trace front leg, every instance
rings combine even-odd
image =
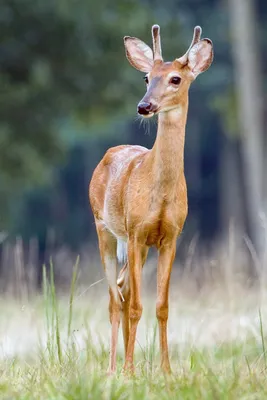
[[[161,367],[164,372],[169,373],[171,372],[168,351],[167,328],[168,310],[169,285],[172,267],[175,256],[176,248],[176,240],[173,243],[163,246],[159,251],[158,269],[157,276],[157,296],[156,313],[159,325],[160,352],[161,356]]]
[[[137,327],[142,314],[141,291],[141,279],[142,267],[145,261],[146,256],[147,252],[146,246],[142,246],[133,239],[128,241],[128,261],[129,271],[130,291],[129,320],[130,324],[128,342],[124,370],[127,371],[133,372],[134,368],[133,363],[134,348],[135,344]]]

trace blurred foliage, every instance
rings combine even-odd
[[[51,179],[51,166],[60,161],[66,150],[66,143],[59,134],[61,125],[71,118],[74,123],[103,124],[112,116],[122,113],[125,108],[125,88],[128,88],[128,94],[136,92],[134,82],[125,59],[122,38],[126,33],[131,34],[135,31],[142,37],[148,37],[153,16],[148,7],[132,0],[128,1],[118,0],[114,5],[107,1],[79,1],[63,0],[56,2],[52,0],[3,0],[0,5],[0,82],[2,89],[0,95],[0,143],[1,201],[2,219],[6,214],[8,193],[31,184],[39,184],[45,179]],[[128,77],[129,85],[125,84]]]
[[[44,165],[52,162],[61,155],[65,145],[59,139],[55,123],[71,115],[92,118],[106,118],[108,112],[114,112],[124,105],[123,90],[120,84],[123,67],[122,37],[126,27],[124,21],[138,17],[136,2],[117,1],[115,9],[111,7],[108,1],[75,2],[69,1],[3,0],[0,5],[1,41],[0,50],[0,76],[2,89],[0,96],[0,170],[15,180],[25,177],[39,181]]]
[[[142,37],[148,37],[153,16],[148,7],[137,2],[118,0],[114,5],[107,1],[80,1],[26,0],[3,0],[0,5],[0,82],[2,89],[0,95],[0,138],[1,218],[5,217],[11,193],[30,184],[40,184],[45,179],[51,179],[51,166],[60,161],[68,147],[66,142],[60,133],[60,126],[68,119],[74,120],[74,124],[83,123],[104,125],[107,120],[125,111],[125,88],[128,87],[129,93],[136,92],[134,83],[125,58],[122,37],[135,31]],[[129,85],[125,84],[128,77]]]
[[[13,180],[25,176],[39,180],[43,164],[55,160],[62,152],[64,145],[59,139],[55,123],[72,115],[77,118],[86,118],[90,123],[108,118],[110,113],[121,113],[125,103],[125,77],[123,73],[126,64],[122,39],[126,32],[136,31],[141,37],[148,36],[151,23],[148,12],[138,2],[118,0],[114,5],[107,1],[76,1],[30,0],[3,0],[0,5],[1,40],[0,53],[1,92],[0,103],[0,170],[7,172]]]
[[[194,25],[201,24],[205,37],[210,37],[214,41],[215,57],[213,65],[207,74],[203,75],[192,85],[188,121],[185,157],[190,209],[190,217],[187,223],[194,230],[203,228],[208,215],[212,209],[213,220],[206,226],[212,236],[218,227],[218,174],[221,146],[220,137],[228,131],[234,132],[236,128],[235,107],[227,10],[227,2],[211,0],[143,0],[90,1],[82,0],[2,0],[0,4],[0,82],[2,89],[0,93],[0,230],[5,228],[28,239],[35,234],[45,244],[47,232],[52,229],[57,243],[66,243],[76,248],[86,241],[94,231],[92,216],[89,211],[87,190],[92,171],[108,147],[121,143],[136,143],[151,147],[154,139],[155,127],[150,128],[154,135],[145,135],[142,129],[133,120],[137,102],[145,92],[141,73],[130,67],[125,57],[122,39],[124,35],[137,36],[151,45],[151,25],[158,22],[161,26],[163,54],[166,60],[181,56],[191,42]],[[196,154],[201,153],[200,170],[196,166]]]

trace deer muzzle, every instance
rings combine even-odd
[[[148,116],[150,114],[154,114],[156,112],[157,108],[157,106],[150,102],[143,101],[139,102],[137,109],[138,113],[139,114],[144,116]]]

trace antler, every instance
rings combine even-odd
[[[152,29],[153,48],[154,61],[158,60],[160,61],[164,60],[162,58],[161,44],[160,35],[160,29],[159,25],[154,25],[153,24]]]
[[[200,26],[196,26],[194,29],[194,33],[192,41],[190,46],[187,51],[183,56],[176,60],[181,64],[185,66],[188,60],[188,55],[193,46],[200,41],[201,36],[202,32],[202,28]]]

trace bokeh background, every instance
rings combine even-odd
[[[176,268],[186,268],[195,261],[197,269],[204,259],[216,266],[217,254],[224,254],[225,247],[236,254],[240,248],[239,267],[249,268],[251,277],[258,263],[265,260],[267,231],[265,222],[267,183],[265,172],[267,165],[266,116],[267,2],[263,0],[112,0],[0,0],[0,233],[0,275],[2,292],[20,293],[22,280],[27,290],[39,290],[42,278],[42,265],[53,259],[58,284],[69,283],[73,264],[78,254],[85,272],[95,271],[94,275],[88,275],[90,282],[103,276],[99,261],[97,241],[92,213],[88,201],[88,186],[93,170],[108,148],[120,144],[137,144],[152,148],[156,133],[156,124],[142,125],[136,117],[136,105],[145,92],[142,74],[131,67],[126,60],[122,39],[124,35],[137,36],[151,45],[151,24],[158,23],[161,27],[163,54],[165,60],[171,60],[182,55],[191,43],[194,25],[202,25],[203,37],[212,38],[215,55],[212,67],[195,81],[191,86],[185,150],[185,170],[188,187],[189,213],[179,244]]]

